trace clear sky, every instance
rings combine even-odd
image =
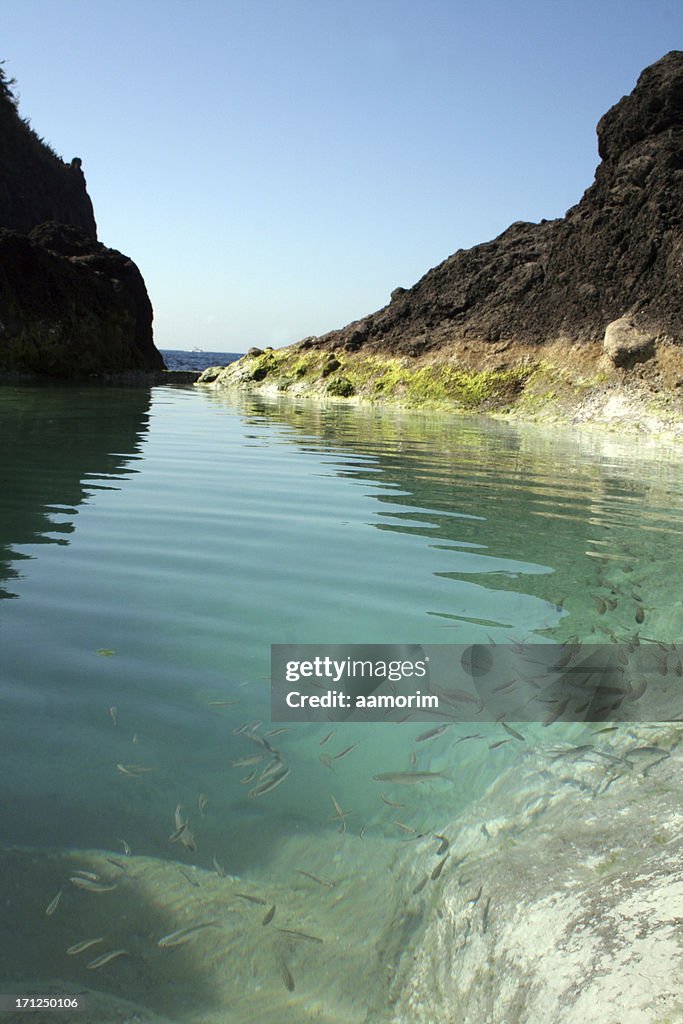
[[[21,113],[64,159],[81,156],[102,241],[132,256],[143,272],[154,307],[157,346],[241,351],[253,344],[277,346],[343,325],[386,304],[394,286],[409,286],[454,251],[494,237],[514,221],[561,217],[591,183],[598,160],[594,125],[602,114],[634,85],[641,70],[671,49],[683,49],[683,4],[676,0],[196,0],[3,0],[2,56],[17,82]]]

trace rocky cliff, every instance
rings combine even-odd
[[[0,370],[60,377],[89,376],[135,370],[162,370],[164,361],[153,343],[151,305],[140,271],[128,257],[99,243],[91,201],[88,195],[80,159],[65,163],[38,137],[18,113],[10,83],[0,68]]]
[[[306,339],[305,347],[416,356],[471,339],[476,342],[538,344],[555,341],[579,343],[602,340],[607,324],[625,316],[647,333],[683,345],[683,51],[672,51],[642,73],[633,92],[610,109],[597,125],[600,162],[592,185],[564,218],[536,223],[515,222],[495,240],[456,253],[426,274],[412,289],[395,289],[388,307],[318,339]]]

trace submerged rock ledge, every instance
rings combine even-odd
[[[206,372],[198,383],[344,399],[393,401],[408,405],[440,404],[455,408],[489,412],[514,411],[518,416],[625,424],[638,428],[680,431],[683,413],[683,51],[672,51],[642,73],[634,90],[604,115],[597,127],[600,162],[592,185],[562,219],[513,224],[495,240],[453,254],[409,289],[395,288],[388,306],[337,331],[304,340],[284,350],[255,350],[228,368]]]

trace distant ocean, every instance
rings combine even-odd
[[[201,371],[210,366],[226,365],[238,359],[244,353],[206,351],[200,350],[185,351],[181,350],[160,350],[168,370]]]

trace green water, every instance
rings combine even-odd
[[[639,635],[668,642],[682,638],[683,466],[679,452],[609,435],[550,432],[491,422],[233,396],[188,388],[2,388],[0,402],[3,483],[0,493],[0,824],[2,845],[0,959],[3,991],[28,993],[41,984],[100,993],[91,1019],[206,1021],[380,1021],[389,1018],[386,977],[395,976],[429,901],[405,925],[403,910],[412,896],[399,864],[461,820],[498,779],[540,747],[586,735],[581,725],[531,726],[522,745],[494,724],[475,730],[459,724],[431,741],[414,742],[426,725],[338,724],[332,737],[323,725],[295,724],[271,740],[291,771],[284,783],[259,799],[249,798],[249,774],[266,766],[231,766],[264,753],[239,727],[251,722],[257,736],[268,732],[270,643],[501,643],[575,638],[595,643]],[[381,786],[372,775],[412,767],[448,775],[425,786]],[[158,939],[190,923],[212,923],[177,947],[158,947]],[[93,894],[68,881],[81,868],[117,888]],[[194,841],[172,841],[177,804]],[[83,954],[67,955],[65,949],[93,936],[104,940]],[[120,948],[127,952],[99,968],[86,968],[97,955]],[[65,889],[53,914],[44,912],[61,888]]]

